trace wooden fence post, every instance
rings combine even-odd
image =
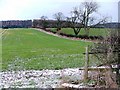
[[[89,58],[89,54],[88,50],[89,52],[88,48],[90,47],[86,47],[85,60],[84,73],[84,82],[86,82],[88,78],[88,70]]]

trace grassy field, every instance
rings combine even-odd
[[[81,41],[75,41],[61,38],[46,34],[42,32],[38,31],[34,29],[7,29],[2,36],[2,70],[13,70],[34,69],[38,70],[43,69],[55,69],[75,67],[79,67],[84,65],[84,57],[82,53],[85,52],[85,47],[92,43]],[[4,31],[2,30],[0,30],[0,31]]]
[[[108,32],[108,29],[102,28],[91,28],[89,31],[89,36],[106,36]],[[62,28],[61,31],[63,33],[75,35],[74,32],[75,31],[71,28]],[[83,28],[82,28],[80,32],[79,31],[79,35],[85,35],[85,32]],[[51,28],[52,31],[56,31],[56,28]]]

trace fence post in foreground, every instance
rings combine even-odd
[[[89,58],[89,54],[88,50],[89,52],[88,47],[89,49],[88,45],[86,48],[85,59],[85,60],[84,73],[84,82],[87,82],[88,76],[88,70]]]

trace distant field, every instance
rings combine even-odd
[[[46,34],[36,30],[32,29],[7,29],[5,33],[3,34],[2,35],[2,69],[5,70],[11,70],[36,69],[38,70],[43,69],[55,69],[75,67],[79,67],[84,65],[84,57],[82,53],[85,52],[85,47],[92,43],[81,41],[75,41],[61,38]],[[2,29],[1,31],[3,31]]]
[[[91,28],[89,31],[89,36],[106,36],[109,30],[110,29],[102,28]],[[62,28],[61,31],[63,33],[76,35],[74,33],[74,30],[70,28]],[[84,29],[82,28],[80,32],[79,31],[79,35],[84,35],[85,33]],[[52,31],[56,31],[56,28],[51,28]]]

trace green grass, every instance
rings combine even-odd
[[[91,43],[80,41],[75,41],[61,38],[46,34],[36,30],[32,29],[8,29],[2,36],[2,70],[14,70],[33,69],[37,70],[46,69],[57,69],[66,68],[79,67],[84,65],[84,57],[82,53],[85,52],[85,47]]]
[[[89,36],[106,36],[108,34],[108,30],[110,29],[102,28],[91,28],[89,31]],[[62,28],[61,31],[63,33],[75,35],[74,32],[75,31],[71,28]],[[82,28],[79,33],[79,35],[85,35],[85,30]],[[51,28],[52,31],[56,31],[56,28]]]

